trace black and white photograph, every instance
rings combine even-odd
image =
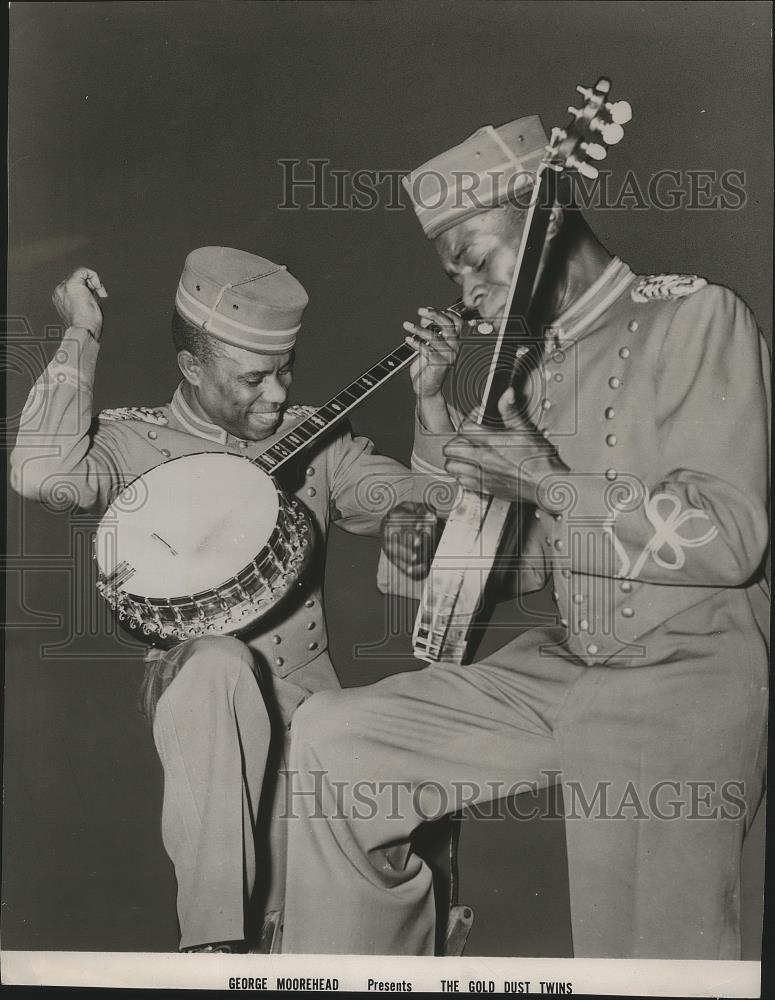
[[[764,2],[558,0],[127,0],[63,2],[9,4],[7,305],[4,320],[6,518],[1,965],[2,985],[247,990],[762,997],[769,644],[773,174],[771,5]]]

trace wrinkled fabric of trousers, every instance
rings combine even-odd
[[[517,783],[538,788],[559,782],[563,789],[574,954],[578,957],[736,959],[739,953],[741,841],[762,796],[768,682],[766,642],[744,590],[718,593],[643,638],[641,649],[591,667],[567,652],[554,629],[530,629],[483,661],[467,666],[431,665],[424,670],[392,676],[372,686],[312,696],[296,713],[292,726],[291,764],[293,816],[287,822],[289,846],[283,951],[296,953],[433,954],[435,921],[431,872],[410,847],[410,834],[423,819],[495,798]]]
[[[282,679],[261,668],[251,648],[234,637],[202,637],[186,641],[168,651],[150,650],[140,696],[140,709],[153,727],[153,736],[164,773],[162,832],[164,846],[175,868],[181,949],[216,942],[250,940],[259,929],[264,914],[283,907],[286,856],[285,827],[277,821],[282,810],[290,719],[297,706],[313,692],[339,686],[327,652]]]

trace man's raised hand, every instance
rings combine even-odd
[[[460,347],[460,336],[464,321],[455,313],[449,310],[438,310],[427,307],[418,310],[421,319],[419,325],[407,320],[403,325],[408,334],[405,341],[418,350],[418,355],[410,365],[410,375],[415,393],[419,399],[428,399],[438,396],[449,370],[455,363]]]
[[[97,340],[100,336],[103,320],[102,311],[98,303],[98,298],[106,298],[108,293],[104,288],[97,272],[87,267],[80,267],[54,289],[52,300],[60,316],[68,327],[77,327],[89,330]]]

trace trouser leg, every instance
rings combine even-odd
[[[434,819],[466,804],[502,797],[517,779],[539,788],[547,782],[544,773],[558,770],[555,744],[547,719],[580,672],[573,664],[550,660],[535,667],[550,678],[517,674],[500,666],[436,667],[391,677],[374,686],[315,696],[297,711],[292,729],[290,770],[293,790],[288,809],[289,854],[283,948],[285,952],[434,954],[435,918],[431,872],[410,849],[410,833],[424,819]]]
[[[256,885],[251,906],[252,916],[255,925],[252,936],[258,932],[266,914],[282,909],[284,901],[287,857],[286,825],[280,820],[285,799],[290,735],[289,729],[281,722],[274,726],[262,788],[255,834],[256,858]]]
[[[324,653],[300,671],[284,678],[273,675],[262,676],[265,703],[270,716],[272,735],[259,808],[259,817],[256,829],[256,887],[251,905],[251,940],[257,939],[267,914],[283,910],[284,903],[287,861],[287,825],[282,818],[285,807],[289,758],[291,720],[298,706],[316,690],[340,689],[338,679],[328,656]]]
[[[766,660],[746,641],[729,642],[721,631],[704,636],[691,635],[691,656],[619,669],[595,668],[589,673],[590,698],[574,698],[556,724],[556,734],[562,755],[571,912],[576,957],[691,959],[737,959],[740,951],[740,866],[742,837],[761,797],[766,713]]]
[[[579,810],[566,821],[574,951],[577,957],[734,958],[739,955],[739,874],[741,838],[762,793],[767,661],[758,645],[726,627],[726,603],[701,611],[718,626],[703,635],[689,613],[661,630],[642,661],[588,668],[535,653],[541,638],[518,639],[485,663],[463,668],[433,667],[335,696],[316,696],[296,714],[290,764],[299,794],[292,796],[284,949],[290,952],[431,954],[434,930],[430,874],[408,848],[411,831],[423,817],[414,793],[427,780],[446,798],[447,812],[460,807],[459,792],[468,804],[505,794],[487,794],[488,781],[531,781],[540,787],[554,768],[563,782],[567,812],[573,784],[588,803],[606,788],[607,806]],[[358,781],[408,782],[410,794],[393,814],[383,795],[375,812],[353,813]],[[462,786],[468,781],[482,791],[477,800]]]
[[[234,638],[210,637],[191,641],[181,652],[177,674],[157,702],[153,727],[154,740],[165,772],[162,829],[164,845],[175,867],[178,889],[178,913],[182,948],[219,941],[242,940],[245,936],[245,912],[255,879],[254,831],[270,741],[269,719],[256,678],[251,650]]]

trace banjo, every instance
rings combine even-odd
[[[307,507],[282,489],[274,476],[333,425],[415,358],[418,350],[404,342],[295,426],[255,459],[221,452],[200,452],[167,461],[136,478],[117,495],[102,517],[94,537],[93,553],[97,568],[97,589],[127,631],[148,644],[168,648],[190,638],[208,635],[234,635],[249,631],[298,584],[312,552],[312,524]],[[492,325],[483,321],[476,326],[482,335],[493,331]],[[461,301],[449,308],[462,316],[464,309]]]
[[[545,157],[538,169],[509,291],[476,420],[478,424],[501,425],[497,404],[501,395],[512,382],[520,353],[518,345],[526,324],[522,318],[528,316],[551,211],[557,196],[557,176],[572,169],[593,180],[599,173],[590,160],[602,160],[607,154],[606,146],[617,144],[623,136],[622,126],[632,118],[628,102],[606,103],[611,81],[601,77],[593,88],[576,87],[585,102],[581,109],[568,108],[573,120],[563,129],[553,129]],[[509,529],[514,507],[509,501],[460,488],[440,539],[424,588],[413,632],[413,649],[415,657],[432,662],[463,663],[468,654],[473,623],[483,604],[488,577]]]

